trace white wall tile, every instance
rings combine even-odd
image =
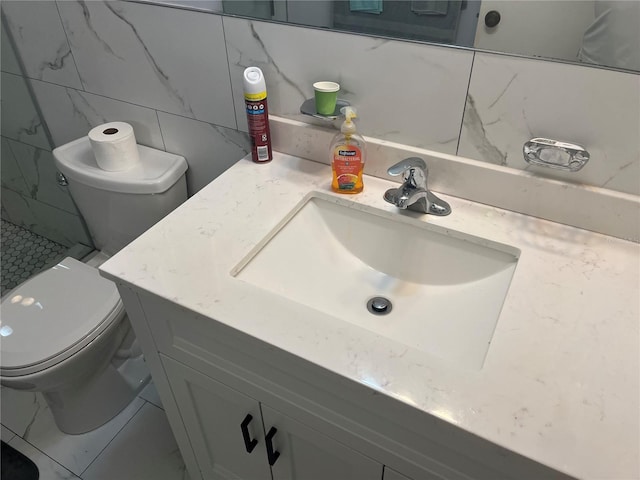
[[[81,243],[85,245],[92,245],[92,241],[87,233],[79,216],[19,194],[6,188],[2,188],[2,202],[3,216],[13,223],[22,226],[35,233],[65,246],[71,246],[77,243]]]
[[[45,149],[50,149],[50,145],[44,130],[41,119],[35,107],[24,78],[18,75],[2,72],[1,77],[1,96],[2,100],[1,119],[1,131],[3,136]]]
[[[246,155],[250,150],[248,135],[233,129],[229,129],[203,122],[174,115],[158,112],[161,127],[167,151],[183,155],[188,162],[187,181],[189,195],[192,195],[214,179],[228,168]]]
[[[26,1],[4,0],[1,5],[8,21],[8,26],[12,33],[17,45],[18,52],[23,62],[28,77],[47,81],[76,88],[82,88],[71,51],[61,21],[56,3],[52,1]]]
[[[221,17],[216,15],[136,3],[94,1],[90,2],[58,2],[65,27],[86,91],[180,115],[194,118],[232,128],[236,127],[233,108]]]
[[[55,146],[59,146],[81,137],[86,136],[91,128],[107,122],[116,121],[123,121],[129,123],[133,126],[137,142],[144,145],[163,150],[164,146],[155,110],[136,105],[76,90],[38,81],[32,81],[34,92],[50,131]]]
[[[18,75],[22,75],[17,58],[8,37],[4,27],[4,22],[0,22],[0,29],[1,33],[0,48],[1,52],[0,55],[1,71],[11,73]]]
[[[1,138],[1,163],[0,167],[1,171],[0,182],[2,187],[10,189],[23,195],[29,195],[29,190],[21,171],[17,163],[9,144],[9,140],[3,137]]]
[[[67,187],[63,187],[57,184],[56,174],[57,170],[55,165],[53,156],[51,152],[18,142],[10,140],[8,142],[28,188],[29,196],[34,199],[47,204],[61,209],[78,216],[79,214],[72,200]]]
[[[1,194],[0,205],[2,209],[2,217],[10,222],[28,229],[31,230],[32,226],[37,225],[37,220],[34,214],[30,209],[30,198],[26,195],[22,195],[8,188],[2,187],[1,190]]]
[[[253,65],[260,67],[265,74],[270,113],[307,122],[310,117],[299,116],[299,107],[305,99],[313,97],[312,83],[321,80],[337,81],[341,86],[340,97],[350,101],[358,110],[359,118],[357,122],[361,134],[455,154],[464,105],[464,101],[473,54],[469,51],[374,38],[363,36],[223,17],[235,103],[239,127],[247,131],[242,90],[242,76],[244,68]]]
[[[477,54],[474,63],[458,155],[521,169],[526,169],[541,176],[602,187],[634,194],[640,194],[640,76],[635,74],[492,54]],[[523,143],[534,137],[542,137],[584,145],[591,154],[590,162],[578,173],[559,172],[548,168],[527,166],[522,154]]]
[[[247,131],[242,95],[242,70],[249,65],[261,66],[266,76],[271,113],[313,124],[314,120],[299,114],[300,102],[312,96],[312,82],[321,79],[336,80],[344,86],[341,95],[359,108],[358,128],[364,135],[455,155],[465,102],[467,106],[458,155],[528,171],[543,176],[638,194],[640,171],[638,132],[639,75],[493,54],[476,54],[470,96],[465,95],[474,53],[468,51],[219,16],[212,14],[125,2],[62,2],[57,3],[87,90],[95,94],[37,81],[32,82],[57,146],[86,134],[91,127],[111,119],[133,122],[139,143],[165,149],[155,110],[160,110],[167,149],[190,159],[189,187],[192,193],[216,177],[244,148],[242,135],[207,124],[236,128],[236,118],[241,131]],[[522,143],[534,136],[548,136],[584,144],[592,154],[592,161],[578,174],[565,174],[538,167],[528,167],[521,155]],[[29,29],[36,25],[24,19],[27,9],[48,19],[52,2],[37,2],[25,9],[4,1]],[[5,108],[3,91],[3,125],[22,125],[20,107]],[[47,51],[47,36],[36,35],[20,41]],[[213,149],[221,147],[223,160],[210,161]],[[41,62],[42,53],[32,52],[33,63]],[[207,122],[190,124],[186,116]],[[18,139],[18,127],[6,136]],[[16,119],[4,112],[16,111]]]

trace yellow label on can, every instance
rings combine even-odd
[[[255,93],[249,93],[245,92],[244,95],[245,100],[254,101],[259,101],[264,99],[268,96],[266,90],[261,92]]]

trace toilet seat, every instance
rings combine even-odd
[[[83,348],[97,337],[124,313],[124,308],[114,283],[99,276],[98,270],[68,256],[55,266],[37,275],[10,292],[1,303],[0,334],[1,355],[0,374],[7,377],[26,375],[44,370],[65,360]]]

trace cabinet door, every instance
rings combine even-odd
[[[203,477],[208,480],[271,480],[270,470],[266,458],[264,444],[264,432],[261,419],[259,402],[161,354],[162,360]],[[248,444],[251,453],[246,452]],[[253,449],[249,446],[255,443]]]
[[[317,480],[338,479],[361,480],[381,480],[382,476],[383,466],[377,462],[301,423],[263,404],[262,411],[264,425],[268,435],[273,426],[277,431],[271,440],[273,450],[279,452],[279,456],[272,466],[273,480]]]

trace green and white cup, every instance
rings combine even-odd
[[[313,84],[315,95],[316,112],[321,115],[333,115],[335,111],[338,93],[340,86],[338,83],[327,81],[321,81]]]

